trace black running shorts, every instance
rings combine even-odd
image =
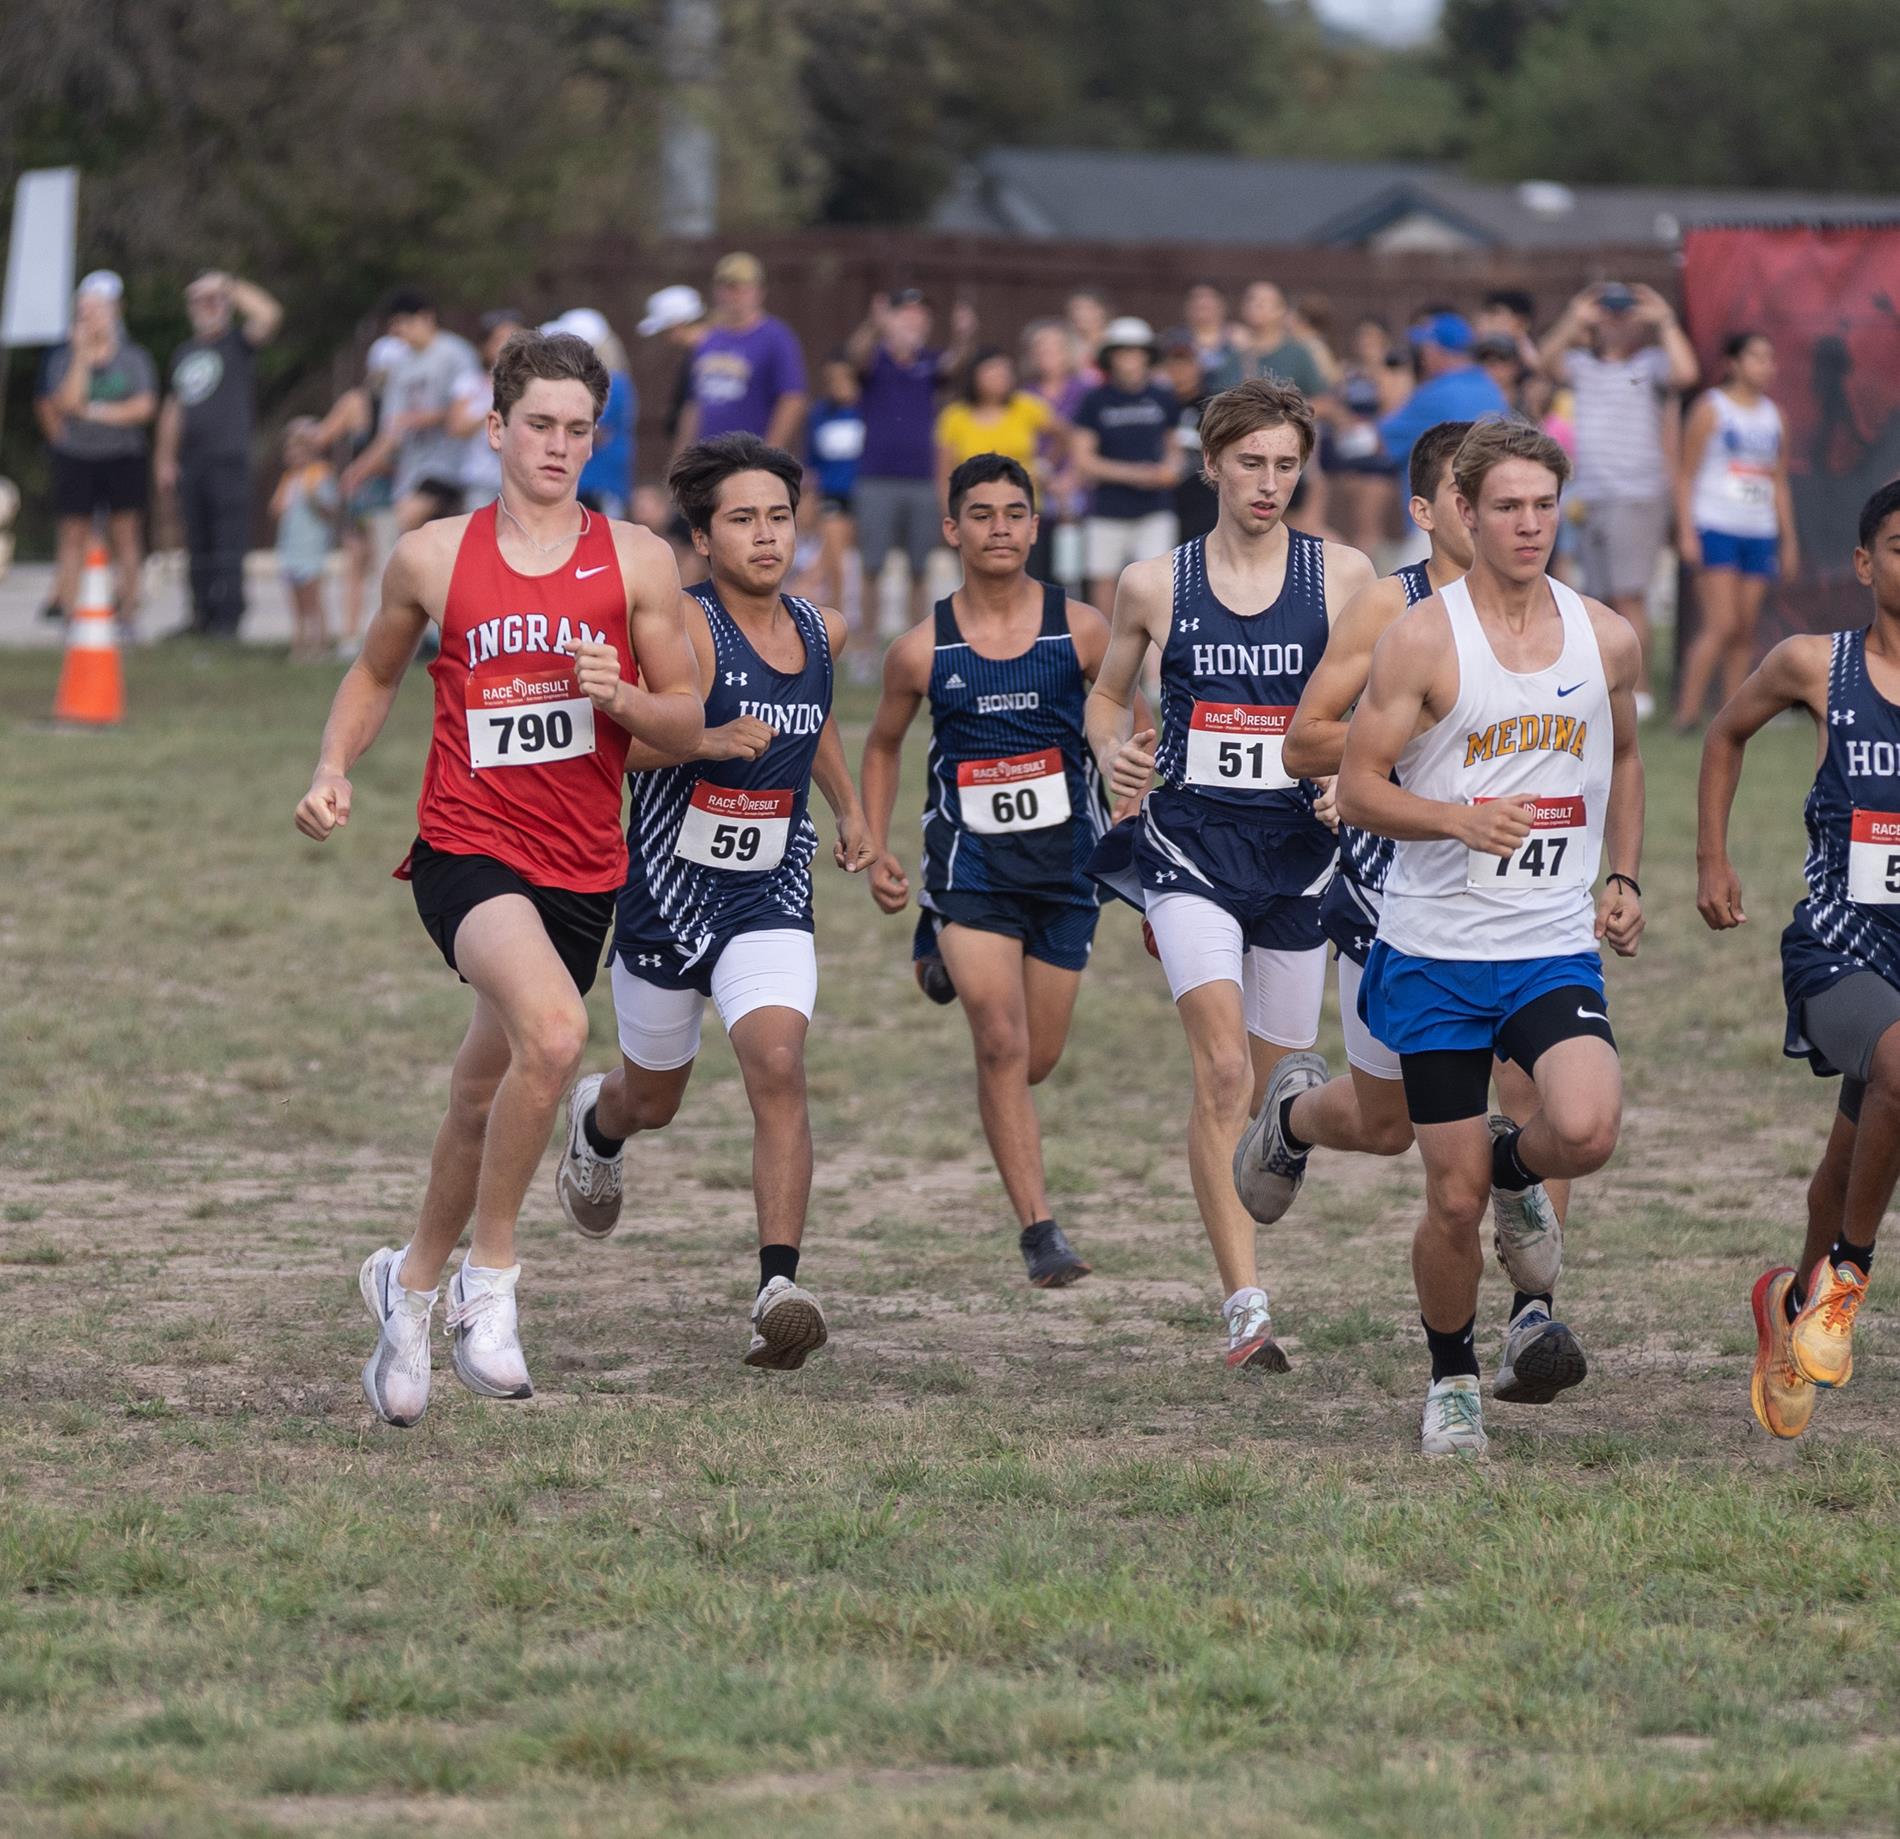
[[[461,922],[477,906],[500,895],[519,894],[533,903],[549,939],[582,996],[595,982],[615,909],[615,893],[582,893],[533,885],[503,863],[489,857],[456,855],[437,851],[417,837],[408,860],[409,878],[421,920],[452,970],[457,968],[453,945]]]

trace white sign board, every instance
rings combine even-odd
[[[74,281],[79,173],[75,167],[29,171],[20,176],[16,188],[3,298],[0,302],[0,348],[58,344],[68,336]]]

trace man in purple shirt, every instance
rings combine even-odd
[[[804,359],[796,336],[785,322],[763,312],[765,274],[761,262],[749,254],[734,252],[722,257],[714,269],[712,326],[698,345],[691,362],[689,397],[678,421],[676,452],[700,440],[735,431],[749,432],[778,447],[796,451],[808,398]]]
[[[912,625],[927,614],[926,567],[930,553],[940,540],[943,511],[936,491],[934,433],[938,389],[961,366],[974,342],[976,319],[973,310],[961,303],[954,312],[952,349],[940,351],[929,348],[932,312],[922,292],[913,288],[874,297],[865,320],[847,342],[846,351],[860,375],[859,411],[865,424],[864,445],[853,499],[867,603],[875,606],[878,581],[892,549],[902,547],[909,568]]]

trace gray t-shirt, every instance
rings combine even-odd
[[[255,351],[239,325],[233,324],[214,339],[189,339],[174,352],[171,365],[171,392],[181,409],[180,462],[187,465],[210,460],[249,460],[255,414],[256,387]]]
[[[437,413],[451,407],[462,384],[473,374],[480,375],[481,365],[472,345],[455,334],[439,331],[427,347],[409,351],[389,372],[383,400],[383,415],[387,420],[418,412]],[[392,475],[393,495],[400,500],[427,480],[458,489],[467,457],[467,446],[440,424],[404,435],[396,451]]]
[[[1667,499],[1669,486],[1664,447],[1664,411],[1670,375],[1669,358],[1659,345],[1648,345],[1621,359],[1606,359],[1582,348],[1566,353],[1562,373],[1575,395],[1576,468],[1572,491],[1584,504],[1643,502]]]
[[[139,458],[147,452],[149,425],[109,425],[70,416],[64,418],[59,436],[51,443],[54,451],[70,458],[89,460]],[[156,364],[147,350],[122,338],[109,360],[89,373],[88,401],[92,403],[121,403],[157,390]],[[39,388],[41,398],[53,396],[69,372],[72,353],[70,342],[51,350],[43,365]]]

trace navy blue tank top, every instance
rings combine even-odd
[[[704,702],[708,730],[750,715],[776,730],[760,758],[696,761],[630,775],[629,877],[617,904],[615,955],[649,981],[693,983],[710,949],[739,932],[776,928],[812,929],[812,866],[818,835],[807,811],[813,760],[833,699],[833,665],[823,616],[811,602],[785,595],[783,603],[804,642],[804,665],[794,673],[776,671],[749,643],[708,582],[689,589],[704,608],[716,660]]]
[[[1027,650],[1009,659],[984,658],[964,641],[950,597],[935,608],[935,646],[928,690],[932,722],[924,822],[925,890],[1017,893],[1093,906],[1098,896],[1083,868],[1107,824],[1100,777],[1084,735],[1085,682],[1069,627],[1064,589],[1045,584],[1041,630]]]
[[[1285,774],[1281,760],[1285,732],[1328,637],[1322,541],[1291,530],[1282,592],[1269,609],[1243,616],[1218,601],[1208,580],[1204,537],[1182,545],[1173,552],[1172,620],[1160,664],[1163,731],[1156,765],[1168,788],[1250,815],[1269,829],[1313,824],[1314,787]]]
[[[1394,841],[1342,823],[1339,830],[1341,878],[1371,893],[1382,893],[1396,846]],[[1395,571],[1394,578],[1401,582],[1407,608],[1430,597],[1433,591],[1425,562],[1406,565]]]
[[[1833,635],[1827,699],[1827,747],[1806,802],[1804,815],[1809,844],[1805,867],[1809,896],[1795,906],[1793,921],[1783,936],[1784,981],[1791,1008],[1831,984],[1847,968],[1867,969],[1900,988],[1900,709],[1879,694],[1867,672],[1865,628]]]

